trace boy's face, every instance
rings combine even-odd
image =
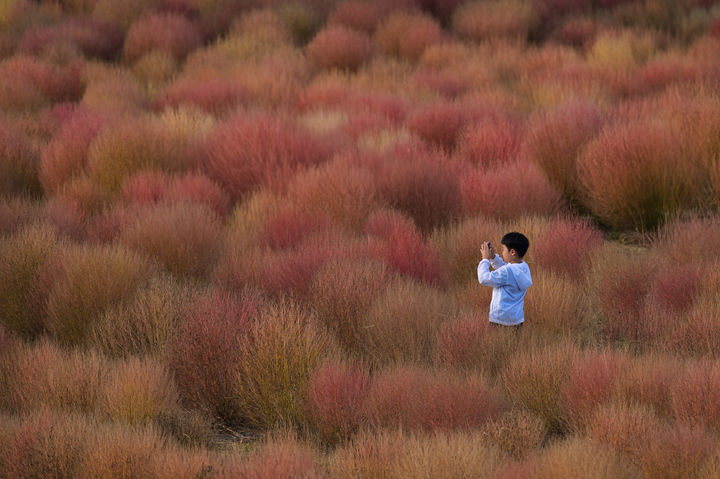
[[[514,248],[513,250],[508,250],[507,246],[503,244],[501,246],[501,256],[504,262],[510,262],[510,260],[514,258],[513,252],[514,253],[515,252]]]

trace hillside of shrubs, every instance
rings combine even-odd
[[[720,1],[704,0],[0,0],[0,452],[0,477],[17,478],[720,478]],[[488,326],[491,289],[478,284],[476,272],[482,241],[496,244],[509,231],[523,232],[531,242],[526,258],[534,281],[525,298],[526,325],[518,332]]]

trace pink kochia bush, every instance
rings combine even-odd
[[[348,440],[359,427],[363,425],[364,419],[361,405],[367,396],[370,385],[370,376],[368,371],[360,365],[348,364],[340,364],[330,361],[325,361],[311,376],[307,392],[307,404],[310,421],[318,435],[325,441],[332,443],[342,440]]]
[[[259,311],[263,303],[259,294],[246,290],[237,294],[215,289],[199,295],[190,307],[186,318],[180,326],[171,349],[170,368],[176,380],[182,401],[188,406],[199,408],[221,419],[230,421],[237,420],[239,412],[231,400],[233,383],[242,354],[242,349],[252,321]]]
[[[575,202],[578,200],[579,182],[577,167],[578,157],[583,147],[598,134],[603,124],[604,118],[600,111],[594,105],[584,102],[574,102],[561,105],[557,108],[536,116],[530,121],[530,125],[525,146],[526,153],[530,160],[536,163],[551,182],[560,189],[567,199]]]
[[[436,250],[426,243],[411,221],[394,211],[388,210],[377,212],[370,216],[366,225],[366,230],[369,236],[369,246],[371,256],[383,261],[391,271],[414,278],[429,285],[436,286],[445,286],[447,279],[441,266],[439,256]]]
[[[89,147],[93,140],[106,123],[106,119],[99,113],[81,108],[73,109],[71,116],[63,125],[43,151],[40,165],[39,178],[46,193],[57,192],[62,186],[73,178],[86,173]]]
[[[523,160],[499,165],[496,169],[487,171],[475,170],[461,178],[460,185],[464,213],[470,215],[481,213],[486,216],[501,219],[508,219],[527,214],[536,214],[549,215],[558,212],[562,205],[562,198],[560,192],[552,186],[534,164]]]
[[[79,49],[82,53],[89,57],[97,57],[108,60],[113,59],[122,48],[124,37],[122,30],[116,26],[101,19],[89,17],[79,17],[71,17],[55,25],[35,27],[25,32],[18,46],[20,52],[35,55],[40,54],[46,48],[63,44]]]
[[[602,243],[602,233],[585,220],[576,220],[569,218],[567,219],[559,219],[545,226],[532,244],[533,249],[532,256],[539,266],[560,273],[564,273],[579,280],[588,264],[590,252]]]
[[[397,12],[389,15],[377,28],[374,35],[375,41],[380,45],[384,52],[393,55],[413,61],[418,60],[427,48],[441,41],[443,37],[443,32],[437,21],[432,17],[423,13]]]
[[[427,141],[447,150],[453,150],[458,136],[469,120],[469,111],[465,106],[457,102],[439,102],[425,105],[409,115],[406,122],[409,129]]]
[[[240,199],[258,187],[263,185],[282,190],[299,169],[328,160],[331,153],[326,145],[308,131],[288,121],[268,116],[254,116],[248,117],[244,115],[233,118],[209,134],[203,145],[204,166],[209,176],[226,189],[234,201]]]
[[[136,205],[143,205],[161,203],[175,203],[184,201],[202,204],[212,210],[221,218],[227,214],[230,206],[229,198],[219,185],[202,174],[188,173],[181,176],[170,176],[157,172],[150,171],[148,172],[141,172],[125,180],[122,187],[122,197],[126,202]]]
[[[462,200],[458,176],[462,167],[450,157],[442,153],[434,153],[422,147],[411,147],[399,146],[393,154],[384,158],[382,162],[375,170],[377,187],[381,197],[392,207],[408,215],[422,231],[427,232],[436,227],[448,224],[461,215]]]
[[[400,427],[409,430],[468,430],[481,426],[488,420],[498,417],[503,409],[501,396],[489,386],[483,376],[456,377],[411,367],[397,367],[379,373],[372,381],[364,406],[369,424],[375,428]]]
[[[201,109],[211,114],[220,115],[250,101],[251,95],[247,89],[233,81],[226,79],[218,78],[205,81],[200,81],[190,78],[181,78],[157,95],[154,100],[154,106],[160,110],[170,107],[177,107],[181,105],[190,105]]]
[[[181,15],[173,14],[149,14],[133,24],[127,34],[124,46],[124,58],[131,62],[154,49],[164,50],[179,60],[183,60],[191,51],[200,46],[202,41],[200,33],[196,25]]]
[[[407,431],[468,430],[479,427],[503,413],[502,396],[489,385],[483,376],[475,375],[461,377],[442,375],[415,367],[398,366],[383,370],[372,376],[361,366],[325,362],[313,373],[307,391],[307,407],[311,411],[310,420],[315,432],[324,439],[332,442],[349,440],[354,432],[363,427],[377,429],[401,427]]]
[[[355,70],[368,61],[372,55],[372,44],[370,38],[367,34],[341,26],[331,26],[319,32],[307,46],[307,54],[310,61],[321,69],[328,69]]]
[[[509,118],[501,118],[490,121],[486,120],[478,123],[469,125],[458,140],[460,154],[470,162],[483,168],[491,168],[512,162],[518,158],[520,153],[523,139],[523,132],[520,123]]]

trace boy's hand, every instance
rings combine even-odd
[[[492,248],[489,242],[483,242],[480,247],[481,253],[482,255],[482,259],[487,259],[489,260],[494,257],[494,254],[491,254],[491,250]]]

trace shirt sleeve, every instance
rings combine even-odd
[[[495,253],[495,257],[491,260],[490,259],[490,264],[493,268],[493,269],[497,270],[501,267],[507,264],[503,260],[500,255],[496,254]]]
[[[478,279],[481,285],[492,287],[499,287],[508,284],[508,272],[506,268],[501,268],[491,272],[489,271],[490,261],[484,258],[478,265],[477,271],[478,273]]]

